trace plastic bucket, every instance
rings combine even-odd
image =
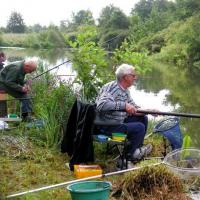
[[[68,185],[67,188],[70,192],[72,199],[73,200],[109,200],[109,194],[111,187],[112,186],[110,182],[100,181],[86,181],[82,182],[78,182],[73,184]]]

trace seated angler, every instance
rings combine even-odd
[[[138,160],[150,153],[152,149],[152,145],[148,144],[147,145],[143,145],[144,138],[146,133],[148,124],[148,120],[147,116],[143,114],[137,113],[137,109],[139,108],[132,99],[128,90],[129,87],[133,85],[133,84],[136,79],[136,71],[134,67],[130,65],[126,64],[122,64],[117,68],[116,73],[116,80],[106,84],[102,87],[96,100],[97,108],[97,118],[103,121],[109,122],[116,122],[120,125],[113,127],[103,127],[104,131],[108,133],[117,132],[126,132],[129,143],[127,155],[132,160]]]

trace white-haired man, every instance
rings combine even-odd
[[[115,73],[116,75],[116,80],[110,82],[106,84],[102,87],[96,100],[97,108],[97,117],[101,120],[106,120],[107,122],[111,121],[115,121],[119,123],[119,126],[111,127],[103,127],[103,130],[108,133],[117,132],[127,132],[127,138],[130,144],[127,153],[131,160],[138,160],[150,153],[152,149],[152,145],[148,144],[149,145],[143,145],[144,138],[147,130],[148,123],[148,119],[146,115],[141,114],[137,113],[137,109],[139,108],[133,100],[130,95],[128,88],[133,85],[133,84],[136,79],[136,71],[134,67],[130,65],[126,64],[121,64],[117,69]]]

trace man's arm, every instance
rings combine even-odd
[[[10,88],[14,91],[23,92],[23,86],[17,83],[18,79],[18,75],[16,71],[15,72],[16,68],[15,67],[11,67],[8,71],[7,69],[6,75],[5,73],[4,84],[5,86]]]
[[[125,110],[125,102],[123,101],[115,101],[112,95],[108,92],[103,92],[98,98],[96,102],[97,104],[97,110],[100,112],[111,111],[109,110],[115,111],[113,110],[120,111]]]

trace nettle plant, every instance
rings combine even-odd
[[[108,79],[107,75],[111,73],[110,72],[108,66],[108,61],[106,58],[107,54],[105,50],[99,46],[98,46],[96,42],[95,43],[97,36],[97,32],[95,27],[88,26],[86,27],[82,27],[75,41],[67,41],[74,50],[73,53],[73,67],[76,71],[77,72],[77,76],[75,81],[80,87],[80,95],[84,101],[93,101],[95,98],[99,89]]]

